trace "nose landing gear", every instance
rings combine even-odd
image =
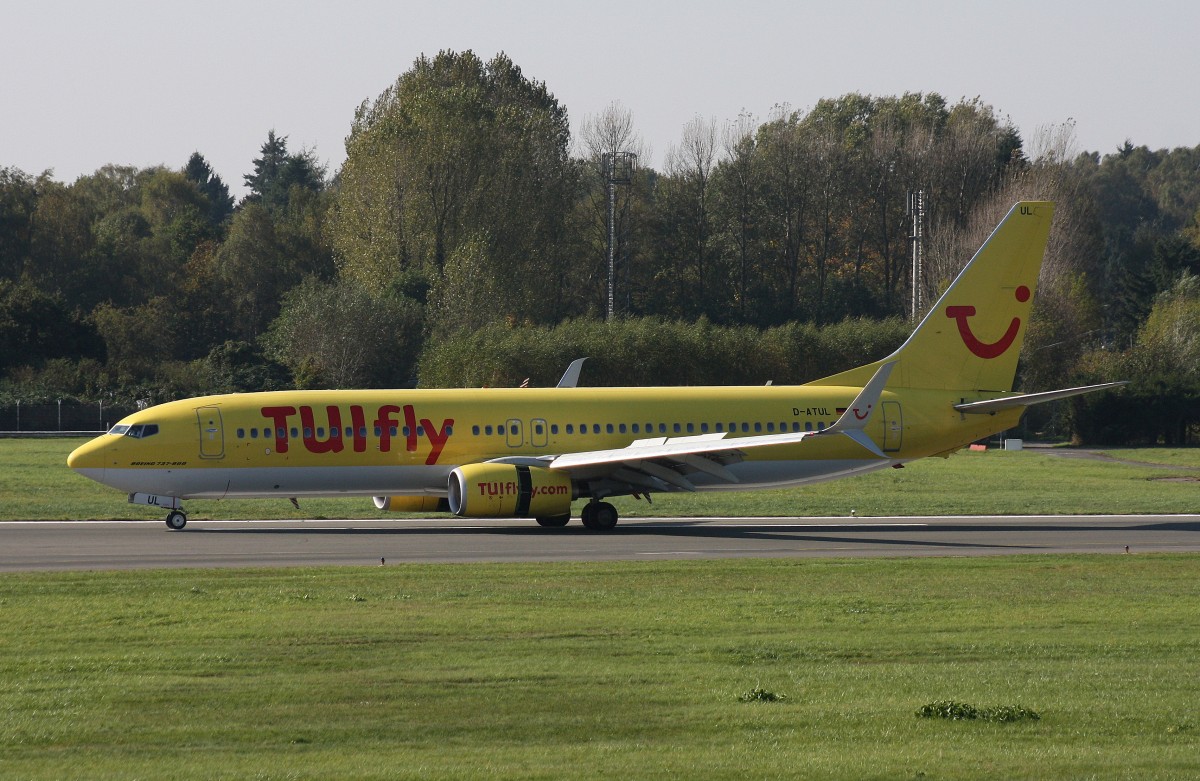
[[[178,531],[183,529],[187,522],[187,516],[180,508],[170,511],[166,518],[166,525],[172,530]]]

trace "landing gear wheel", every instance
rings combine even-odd
[[[591,530],[610,530],[616,526],[618,519],[617,509],[612,504],[605,502],[593,502],[584,506],[582,514],[582,520],[585,527]]]
[[[572,516],[568,513],[555,516],[542,516],[536,518],[537,523],[543,527],[550,527],[555,528],[567,526]]]
[[[187,522],[187,517],[185,513],[179,510],[174,510],[169,513],[166,519],[166,524],[170,529],[178,531],[183,529]]]

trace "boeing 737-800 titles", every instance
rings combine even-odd
[[[1118,383],[1022,395],[1011,391],[1050,227],[1054,206],[1046,201],[1017,203],[903,345],[883,360],[799,386],[651,388],[579,388],[570,380],[548,389],[315,390],[215,395],[166,403],[134,413],[69,455],[68,465],[82,475],[128,493],[132,502],[166,508],[168,527],[182,530],[187,520],[180,501],[189,498],[347,496],[373,497],[381,510],[444,511],[472,518],[531,517],[543,526],[562,526],[570,521],[573,501],[583,499],[582,522],[589,529],[612,529],[619,516],[607,497],[687,491],[742,490],[798,485],[897,467],[917,458],[946,454],[1015,425],[1027,406],[1112,386]]]

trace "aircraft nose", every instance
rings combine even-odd
[[[77,472],[93,479],[100,480],[103,476],[103,471],[106,465],[105,456],[106,444],[101,437],[89,441],[73,450],[67,458],[67,466]]]

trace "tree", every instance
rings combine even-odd
[[[483,276],[463,281],[484,289],[504,289],[505,295],[490,307],[491,317],[542,320],[559,317],[563,291],[557,288],[566,220],[575,191],[574,171],[568,160],[569,129],[565,111],[541,82],[531,81],[502,53],[486,64],[469,52],[443,52],[431,59],[423,56],[373,103],[360,105],[347,144],[347,159],[340,174],[332,231],[344,274],[373,291],[380,292],[414,271],[430,280],[432,300],[459,294],[446,288],[447,263],[470,243],[472,257],[487,257],[478,268]],[[441,321],[442,327],[457,328],[453,321]],[[544,286],[527,284],[537,278]]]
[[[73,317],[61,299],[46,294],[27,282],[16,284],[0,278],[0,373],[19,366],[39,367],[49,360],[57,358],[104,358],[104,347],[94,329]]]
[[[265,341],[268,355],[290,369],[298,387],[410,387],[414,385],[416,360],[421,348],[421,313],[419,305],[410,299],[392,296],[377,297],[352,280],[326,282],[309,277],[285,296],[279,317],[273,322]]]
[[[37,207],[38,192],[36,179],[16,168],[0,168],[0,279],[15,279],[19,278],[30,258],[31,252],[33,215]]]
[[[676,298],[681,304],[690,301],[691,306],[683,310],[687,315],[694,316],[701,313],[713,315],[716,295],[709,289],[717,282],[712,269],[711,247],[713,226],[711,182],[717,155],[717,127],[715,121],[697,117],[684,126],[680,144],[667,152],[665,171],[667,175],[659,184],[665,203],[660,213],[675,227],[676,246],[672,248],[676,257],[673,278],[676,288]]]
[[[228,188],[219,175],[215,174],[203,156],[197,151],[190,156],[183,172],[187,179],[195,183],[210,204],[207,214],[209,224],[215,229],[220,229],[233,214],[234,200]]]
[[[269,210],[276,211],[286,209],[293,196],[292,189],[297,187],[301,192],[318,193],[324,189],[325,167],[320,164],[312,150],[304,150],[297,154],[288,153],[287,136],[277,136],[273,128],[260,150],[260,157],[253,160],[254,172],[244,176],[244,180],[251,193],[244,199],[248,203],[260,203]]]

